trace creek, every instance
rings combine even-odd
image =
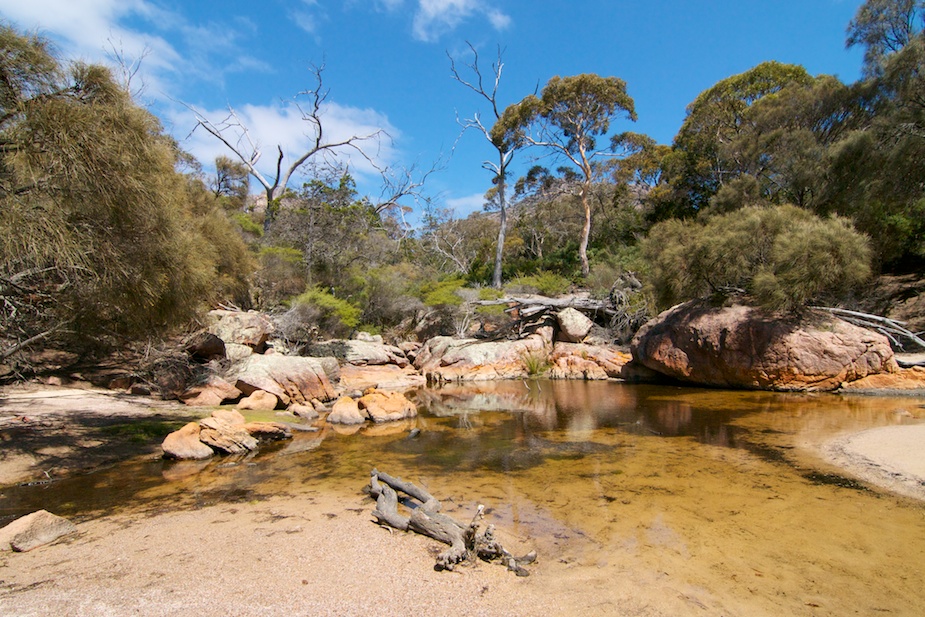
[[[155,513],[282,496],[296,500],[317,490],[345,491],[356,498],[356,507],[373,507],[360,491],[373,467],[421,484],[467,521],[479,503],[487,505],[487,518],[502,533],[539,550],[542,567],[580,573],[581,589],[575,589],[575,575],[558,591],[566,600],[569,594],[599,593],[606,611],[608,582],[619,576],[642,586],[672,581],[672,590],[696,604],[706,596],[730,614],[925,614],[925,503],[862,484],[824,461],[819,448],[839,435],[880,426],[920,423],[925,418],[924,399],[728,391],[597,382],[510,381],[427,389],[416,393],[420,416],[414,421],[356,429],[327,427],[316,433],[297,433],[293,440],[268,447],[251,457],[200,462],[173,462],[151,459],[133,460],[96,472],[43,485],[5,488],[0,510],[2,517],[44,508],[77,521],[127,509]]]

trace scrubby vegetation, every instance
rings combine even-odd
[[[768,61],[707,88],[692,103],[672,145],[657,144],[644,134],[610,131],[614,123],[635,119],[636,109],[622,80],[589,75],[552,79],[541,92],[495,114],[496,126],[482,128],[500,153],[532,149],[555,164],[533,168],[514,181],[507,166],[495,170],[483,211],[460,220],[434,202],[417,214],[420,229],[408,226],[408,209],[391,200],[375,203],[360,194],[346,169],[305,166],[302,186],[276,185],[261,201],[249,193],[249,166],[229,156],[215,160],[215,177],[204,175],[104,68],[58,59],[44,39],[0,28],[0,324],[0,361],[39,344],[84,352],[183,325],[205,307],[222,303],[286,313],[299,338],[346,336],[358,328],[396,338],[465,332],[500,315],[500,307],[475,308],[468,302],[524,293],[555,294],[581,290],[625,308],[620,338],[657,309],[692,297],[733,292],[772,309],[797,310],[810,302],[842,302],[871,274],[920,271],[925,262],[925,43],[920,4],[910,12],[873,10],[897,2],[869,1],[849,26],[849,44],[865,47],[865,78],[852,85],[828,75],[811,76],[803,67]],[[886,33],[904,33],[885,45]]]

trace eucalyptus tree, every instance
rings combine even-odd
[[[884,62],[890,55],[899,51],[912,41],[914,37],[925,29],[925,0],[867,0],[859,9],[847,28],[846,47],[864,46],[864,68],[867,75],[875,75],[881,72]]]
[[[503,256],[507,227],[507,174],[515,153],[525,144],[516,131],[496,131],[487,127],[478,112],[470,118],[460,121],[465,129],[474,129],[480,132],[493,147],[497,157],[494,161],[485,161],[482,166],[494,174],[493,181],[492,202],[497,205],[499,213],[499,225],[496,245],[492,278],[492,286],[499,289],[502,285],[502,270]],[[472,74],[471,78],[464,78],[458,70],[454,59],[450,56],[452,76],[455,80],[474,92],[488,103],[494,126],[500,119],[502,111],[499,107],[498,92],[503,69],[502,54],[499,47],[497,60],[491,64],[492,74],[487,80],[480,69],[478,52],[471,43],[467,43],[473,55],[472,63],[465,64]]]
[[[595,162],[614,154],[611,149],[599,149],[597,140],[610,134],[611,121],[621,117],[634,121],[637,117],[634,102],[627,92],[625,81],[616,77],[604,77],[594,74],[582,74],[568,77],[552,77],[538,96],[530,94],[521,101],[506,108],[492,131],[493,138],[498,140],[509,139],[545,148],[574,165],[579,170],[578,197],[583,209],[584,219],[578,250],[582,277],[587,277],[590,271],[587,252],[591,229],[591,196],[595,173]]]

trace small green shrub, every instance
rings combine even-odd
[[[462,289],[464,285],[464,280],[455,278],[446,280],[426,283],[421,289],[421,298],[425,305],[430,307],[451,306],[458,306],[463,303],[463,299],[457,292]]]
[[[297,316],[302,323],[314,323],[321,334],[329,337],[342,338],[348,336],[359,324],[361,313],[361,309],[340,298],[334,296],[328,292],[320,289],[311,289],[294,299],[291,303],[290,314]]]
[[[527,372],[530,377],[538,377],[546,373],[550,369],[550,364],[547,355],[541,351],[533,350],[525,352],[521,355],[521,359]]]
[[[568,279],[556,273],[549,271],[540,271],[533,275],[527,276],[518,276],[513,279],[505,286],[505,290],[510,293],[536,293],[548,296],[554,296],[563,294],[567,292],[571,284]]]
[[[230,216],[231,220],[239,226],[244,233],[250,234],[259,237],[263,237],[263,227],[249,215],[243,212],[236,212]]]

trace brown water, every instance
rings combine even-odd
[[[366,506],[359,492],[372,466],[423,484],[463,521],[483,502],[502,536],[538,550],[542,558],[536,574],[564,605],[585,606],[593,595],[595,614],[619,614],[618,597],[609,592],[616,580],[669,594],[675,614],[782,615],[925,615],[925,504],[860,484],[821,461],[814,448],[844,432],[924,420],[923,399],[794,395],[638,386],[610,383],[517,381],[423,391],[417,396],[422,415],[412,423],[365,428],[358,435],[327,429],[318,434],[298,434],[294,440],[245,459],[180,464],[148,459],[48,485],[8,489],[0,501],[0,518],[42,507],[80,520],[118,509],[161,511],[284,495],[294,499],[318,489],[340,492]]]

